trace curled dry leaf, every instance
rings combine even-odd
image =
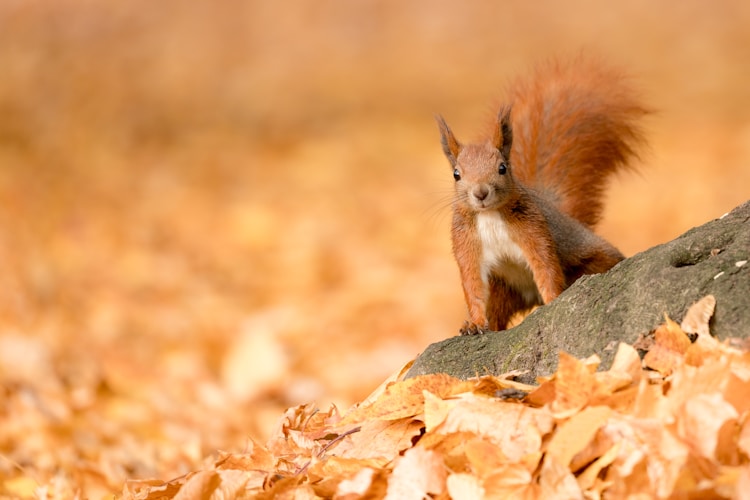
[[[697,334],[700,336],[710,336],[709,329],[709,322],[714,312],[716,301],[714,295],[708,295],[691,305],[682,321],[680,325],[681,329],[686,333],[691,334]]]
[[[608,395],[612,392],[601,386],[611,385],[618,386],[630,384],[630,378],[626,376],[623,381],[613,382],[616,378],[622,378],[615,372],[610,372],[604,377],[597,378],[596,370],[600,361],[596,354],[585,360],[579,360],[562,351],[559,356],[558,371],[527,397],[529,403],[538,406],[548,405],[551,412],[556,419],[564,419],[578,412],[591,402],[591,399],[597,397],[603,393]]]
[[[682,361],[684,356],[691,344],[690,340],[687,336],[675,322],[667,317],[665,324],[657,328],[654,334],[655,342],[644,358],[644,362],[646,366],[657,371],[663,375],[669,375]]]

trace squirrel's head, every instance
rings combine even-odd
[[[507,202],[514,188],[514,183],[511,171],[510,154],[512,143],[512,130],[510,117],[511,107],[504,107],[499,113],[492,136],[489,140],[482,144],[461,145],[440,115],[436,117],[440,131],[443,150],[451,165],[455,182],[455,202],[474,211],[488,210],[498,208]]]

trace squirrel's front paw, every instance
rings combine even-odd
[[[460,330],[460,335],[474,335],[483,334],[489,330],[488,325],[481,326],[469,321],[465,321],[463,325]]]

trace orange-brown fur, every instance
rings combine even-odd
[[[470,318],[461,330],[463,334],[505,329],[511,317],[520,310],[551,301],[583,274],[604,272],[624,258],[619,251],[591,230],[601,216],[604,189],[611,175],[628,167],[643,139],[636,122],[646,111],[637,101],[619,73],[590,61],[579,60],[569,65],[554,63],[541,67],[527,80],[519,80],[510,89],[510,105],[502,109],[488,139],[481,143],[461,145],[442,118],[438,117],[443,148],[457,177],[453,213],[452,235],[454,254],[458,264]]]

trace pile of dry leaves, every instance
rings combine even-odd
[[[266,446],[253,442],[243,454],[222,454],[211,467],[168,481],[130,481],[124,487],[124,497],[135,499],[178,498],[386,498],[390,499],[453,498],[670,498],[675,497],[750,498],[750,352],[729,343],[720,343],[708,334],[708,321],[713,310],[713,297],[707,297],[692,307],[681,326],[667,318],[666,323],[637,345],[649,351],[642,360],[635,347],[621,343],[611,369],[597,373],[598,357],[578,360],[561,352],[558,371],[537,386],[524,386],[505,377],[486,376],[464,382],[439,373],[406,380],[388,381],[369,398],[342,416],[335,408],[323,413],[310,404],[289,409]]]

